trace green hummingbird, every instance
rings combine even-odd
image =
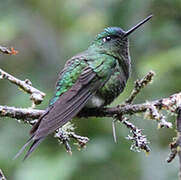
[[[139,27],[149,20],[153,16],[151,15],[126,32],[118,27],[111,27],[105,28],[103,32],[99,33],[88,48],[87,50],[73,57],[67,61],[62,71],[60,72],[58,80],[56,84],[56,89],[54,97],[52,98],[48,107],[44,113],[30,131],[31,137],[18,153],[16,157],[33,141],[33,142],[24,158],[25,159],[29,156],[46,137],[65,124],[78,114],[84,107],[89,108],[99,108],[110,104],[124,89],[130,73],[131,65],[131,61],[129,53],[129,45],[128,36]]]

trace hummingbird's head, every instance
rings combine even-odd
[[[107,27],[109,28],[105,28],[103,32],[99,33],[93,42],[91,46],[93,46],[96,50],[96,51],[107,54],[115,56],[118,54],[120,54],[122,51],[127,49],[128,45],[128,37],[125,37],[126,32],[122,29],[118,27]]]
[[[152,16],[153,15],[149,16],[145,19],[129,30],[128,31],[124,31],[124,30],[118,27],[111,27],[105,28],[103,32],[99,33],[95,39],[92,43],[90,47],[101,53],[103,53],[117,57],[122,60],[129,60],[129,47],[128,36],[133,32],[139,27],[149,20]]]

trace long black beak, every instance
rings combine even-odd
[[[153,15],[151,15],[149,16],[133,27],[129,30],[125,32],[124,38],[125,37],[127,37],[129,35],[142,25],[151,19]]]

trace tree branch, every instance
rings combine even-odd
[[[78,114],[78,117],[82,118],[83,117],[113,117],[116,115],[132,115],[138,113],[142,113],[146,112],[146,117],[159,121],[162,121],[162,118],[158,115],[160,115],[160,110],[166,110],[170,112],[176,112],[176,110],[179,104],[179,101],[181,101],[181,93],[177,93],[172,95],[167,98],[165,98],[140,104],[132,104],[134,105],[127,104],[123,106],[119,105],[115,107],[111,107],[98,109],[96,108],[85,109]],[[0,106],[0,117],[9,117],[17,119],[23,119],[21,120],[29,119],[29,121],[39,118],[44,112],[44,110],[41,110],[29,108],[20,108],[5,106]],[[166,127],[170,127],[172,126],[165,124],[163,121],[163,125],[164,123]]]
[[[177,126],[177,137],[173,139],[175,140],[170,144],[170,147],[171,151],[167,159],[167,162],[170,163],[176,156],[178,153],[180,167],[179,170],[178,176],[179,180],[181,180],[181,107],[180,105],[177,109],[177,120],[176,118]]]
[[[42,102],[45,95],[46,94],[33,87],[32,86],[32,82],[31,84],[30,80],[26,79],[25,81],[20,80],[9,74],[1,69],[0,70],[0,79],[5,79],[16,85],[21,89],[27,93],[31,95],[30,98],[33,102],[33,108],[35,104],[36,104],[36,105],[41,103]]]
[[[19,52],[12,47],[10,49],[6,47],[0,46],[0,52],[4,54],[15,55]]]
[[[34,109],[30,108],[19,108],[7,106],[0,106],[0,117],[8,117],[17,119],[25,121],[30,121],[30,122],[34,120],[39,118],[45,111],[43,110]]]
[[[107,108],[97,109],[86,109],[80,113],[79,112],[78,117],[94,117],[92,116],[99,117],[114,117],[114,115],[132,115],[138,113],[142,113],[146,112],[145,117],[159,121],[160,127],[164,127],[171,128],[171,124],[165,121],[165,117],[160,113],[160,110],[166,110],[170,112],[176,112],[177,107],[179,106],[179,102],[181,101],[181,93],[177,93],[170,96],[170,97],[157,100],[143,103],[141,104],[131,104],[119,105],[116,107]]]
[[[144,134],[143,136],[142,134],[142,130],[138,128],[133,124],[130,122],[129,122],[127,118],[124,118],[122,121],[123,124],[129,129],[130,129],[130,131],[132,134],[132,136],[128,135],[127,139],[133,141],[133,144],[132,144],[130,149],[137,152],[140,152],[140,150],[144,150],[147,153],[151,152],[150,151],[149,145],[148,147],[149,142]]]
[[[150,83],[151,83],[155,74],[153,71],[150,71],[144,78],[140,80],[136,80],[135,82],[135,86],[131,93],[131,95],[127,98],[125,102],[126,104],[130,104],[133,103],[133,102],[136,97],[141,91],[144,87],[145,87]]]
[[[54,136],[56,138],[58,138],[59,142],[65,146],[66,150],[69,154],[72,154],[71,147],[69,144],[70,138],[75,139],[77,142],[76,146],[77,144],[79,148],[80,149],[85,148],[87,143],[89,140],[89,138],[77,135],[76,133],[75,135],[74,129],[75,131],[74,125],[69,122],[61,128],[59,128],[56,132]]]

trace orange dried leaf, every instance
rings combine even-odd
[[[19,51],[15,50],[12,46],[10,49],[11,50],[10,54],[12,55],[16,55],[18,52]]]

